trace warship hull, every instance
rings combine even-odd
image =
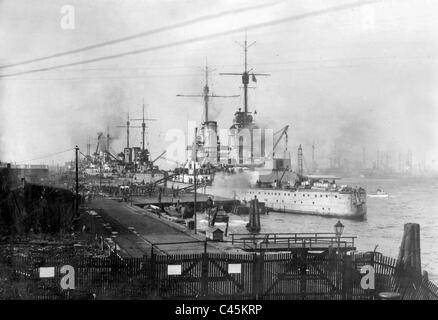
[[[294,214],[301,214],[343,218],[348,219],[365,219],[367,210],[366,203],[363,197],[353,193],[345,193],[337,191],[332,191],[308,189],[299,189],[295,190],[285,189],[263,188],[215,188],[208,186],[200,186],[197,190],[198,193],[229,198],[245,203],[257,197],[258,200],[265,203],[265,208],[271,211],[284,212]],[[178,190],[188,186],[190,184],[178,182],[168,182],[168,187]]]

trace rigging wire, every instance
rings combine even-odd
[[[30,162],[36,160],[45,159],[54,156],[64,153],[74,150],[75,150],[75,148],[71,148],[63,151],[60,151],[55,153],[44,155],[36,158],[25,160],[19,161],[14,163],[19,163]]]
[[[79,150],[80,155],[82,155],[86,160],[87,158],[87,156],[85,155],[80,151]]]
[[[243,12],[254,10],[267,7],[276,5],[281,2],[277,1],[253,6],[230,10],[223,11],[218,13],[207,15],[182,22],[173,24],[168,26],[162,27],[142,32],[129,36],[124,37],[87,46],[72,50],[61,52],[54,54],[37,58],[22,61],[5,65],[1,65],[0,69],[3,69],[18,66],[51,59],[81,52],[99,48],[123,42],[143,37],[152,35],[153,34],[171,30],[186,26],[200,22],[215,19],[227,15]]]
[[[317,16],[333,12],[345,10],[369,4],[373,4],[379,2],[378,0],[368,0],[370,1],[355,2],[318,10],[301,14],[285,17],[280,19],[267,21],[233,29],[210,34],[172,42],[140,49],[128,51],[116,54],[103,56],[98,57],[86,60],[81,60],[69,63],[59,64],[54,66],[35,69],[0,75],[0,78],[10,77],[20,75],[40,72],[49,71],[72,66],[80,65],[113,59],[122,57],[132,55],[164,49],[186,44],[203,41],[236,33],[244,32],[244,31],[263,28],[270,26],[288,22],[294,20],[301,20],[310,17]]]
[[[93,76],[89,77],[85,76],[72,77],[58,78],[60,77],[36,78],[28,77],[24,78],[16,77],[6,78],[3,80],[16,81],[66,81],[89,80],[110,80],[125,79],[129,80],[138,79],[159,78],[163,77],[167,78],[174,77],[199,77],[199,74],[164,74],[160,75],[155,75],[133,76]],[[364,65],[358,64],[346,64],[341,64],[330,66],[321,65],[317,66],[297,67],[287,68],[283,68],[276,70],[271,70],[271,72],[276,73],[286,73],[292,71],[307,71],[311,72],[321,70],[322,68],[335,70],[346,69],[359,68]],[[435,59],[429,56],[425,56],[422,58],[417,58],[423,60],[434,61]],[[340,62],[343,59],[339,59]],[[349,60],[355,60],[354,58]]]
[[[299,71],[306,70],[315,71],[323,68],[328,69],[333,69],[354,68],[364,66],[360,62],[373,61],[384,63],[406,63],[406,61],[414,61],[416,64],[420,60],[431,62],[437,61],[436,57],[429,55],[424,56],[402,57],[392,56],[370,57],[366,57],[331,59],[303,60],[263,63],[253,63],[259,65],[291,65],[290,67],[273,70],[271,72],[282,73],[292,71]],[[199,74],[183,73],[173,73],[171,74],[157,74],[116,76],[112,75],[104,76],[84,76],[66,77],[62,78],[58,77],[48,78],[34,78],[30,77],[26,78],[15,77],[11,78],[5,78],[5,80],[12,80],[29,81],[38,80],[55,81],[59,80],[64,81],[87,80],[98,80],[135,79],[162,78],[161,77],[169,78],[172,77],[199,77]],[[313,66],[309,65],[305,66],[292,66],[300,63],[320,63],[322,62],[344,62],[343,64],[329,65],[321,64],[317,66]],[[64,73],[70,71],[97,71],[116,70],[120,70],[120,68],[104,68],[102,69],[72,69],[64,71]],[[228,66],[232,66],[230,65],[214,65],[215,67]],[[359,63],[352,64],[351,62],[359,62]],[[179,68],[178,66],[174,66],[175,68]],[[146,68],[138,68],[141,69],[148,69]],[[127,68],[128,70],[132,68]]]
[[[404,60],[436,60],[436,58],[431,55],[400,56],[394,55],[388,55],[384,56],[366,56],[351,58],[328,58],[308,59],[277,61],[279,62],[271,61],[268,62],[264,61],[253,61],[253,65],[287,65],[311,63],[332,62],[349,62],[356,61],[379,60],[395,60],[399,61]],[[110,71],[131,70],[136,71],[140,70],[185,69],[191,69],[197,66],[183,65],[161,65],[155,64],[150,66],[122,67],[111,66],[96,68],[85,68],[69,69],[68,72],[77,72],[84,73],[84,71]],[[147,77],[164,76],[168,77],[173,76],[198,76],[198,74],[178,74],[173,73],[167,74],[160,75],[154,74],[146,75]],[[213,64],[210,66],[216,68],[233,67],[238,67],[242,64],[229,63],[227,64]],[[141,77],[146,77],[146,76],[138,76]]]

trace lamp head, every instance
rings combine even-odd
[[[339,219],[338,221],[334,226],[336,236],[339,237],[341,236],[343,232],[344,226],[340,221]]]

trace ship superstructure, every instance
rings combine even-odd
[[[197,128],[194,137],[193,144],[187,147],[188,153],[187,155],[190,160],[195,161],[199,161],[202,163],[207,163],[212,166],[218,166],[221,162],[221,145],[219,140],[218,127],[217,121],[210,119],[209,114],[209,103],[212,98],[232,98],[239,97],[239,95],[218,95],[212,92],[210,94],[209,77],[212,70],[206,65],[204,70],[205,72],[205,83],[202,94],[178,94],[177,97],[202,97],[204,102],[204,118],[199,130]]]
[[[126,129],[126,145],[122,152],[116,152],[112,149],[111,144],[113,138],[110,134],[109,126],[105,136],[103,132],[98,132],[97,137],[96,148],[93,154],[90,153],[91,145],[90,140],[87,144],[87,155],[82,154],[83,158],[80,165],[81,172],[86,176],[104,178],[118,178],[131,180],[135,183],[145,183],[164,178],[164,174],[154,163],[165,154],[165,151],[153,159],[150,156],[146,134],[146,122],[158,120],[145,117],[145,105],[143,101],[142,110],[142,118],[130,118],[128,112],[126,124],[117,126],[117,127]],[[133,146],[130,140],[131,131],[133,128],[142,130],[142,138],[140,146]],[[141,121],[141,125],[133,125],[131,121]]]

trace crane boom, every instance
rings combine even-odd
[[[279,186],[286,172],[289,168],[287,165],[283,172],[278,182]]]
[[[287,125],[275,133],[273,134],[275,135],[280,133],[280,135],[275,143],[273,147],[273,150],[275,150],[275,149],[283,136],[284,135],[286,134],[286,138],[287,137],[287,133],[289,126],[290,125]]]
[[[163,151],[160,155],[150,162],[150,164],[152,164],[163,156],[167,151],[166,149],[165,151]]]
[[[117,157],[116,157],[108,150],[105,152],[114,159],[118,161]]]
[[[100,140],[103,134],[102,132],[99,132],[98,135],[97,141],[98,140],[95,152],[95,156],[96,154],[97,156],[99,147],[100,143]]]

